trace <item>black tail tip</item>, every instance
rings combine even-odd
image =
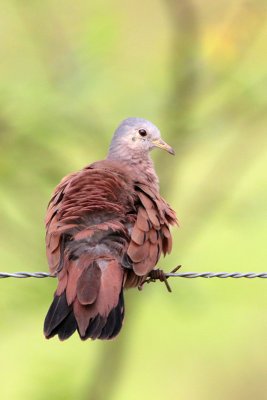
[[[72,310],[72,307],[67,304],[66,296],[65,292],[59,296],[55,295],[54,299],[49,309],[44,322],[44,335],[48,340],[57,334],[60,340],[65,340],[73,334],[77,328],[77,324]]]
[[[121,329],[123,324],[124,314],[124,304],[123,291],[121,291],[118,303],[116,307],[111,310],[107,317],[103,317],[99,314],[95,317],[90,320],[89,325],[84,336],[79,333],[81,340],[86,340],[90,338],[92,339],[109,340],[115,338],[119,333]]]
[[[66,296],[65,292],[59,296],[55,295],[54,299],[49,309],[44,322],[44,334],[47,339],[49,339],[57,335],[60,340],[63,341],[69,338],[77,330],[82,340],[93,339],[109,340],[118,335],[122,327],[124,316],[124,304],[123,293],[121,290],[117,306],[111,310],[107,317],[104,317],[99,314],[90,320],[88,327],[84,336],[79,331],[78,325],[71,305],[67,304]]]

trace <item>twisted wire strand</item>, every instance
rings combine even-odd
[[[221,278],[223,279],[228,278],[232,278],[236,279],[245,278],[249,279],[260,278],[267,279],[267,272],[244,272],[246,273],[238,272],[189,272],[173,273],[169,273],[165,273],[165,277],[176,277],[193,279],[198,278],[207,278],[205,279],[214,278]],[[0,272],[0,279],[9,278],[55,278],[56,276],[50,274],[45,272],[13,272],[15,273]]]
[[[168,277],[173,277],[190,278],[194,279],[195,278],[224,278],[222,279],[229,278],[236,278],[234,279],[245,278],[251,279],[258,278],[262,278],[266,279],[267,277],[267,272],[258,272],[260,273],[252,272],[248,272],[244,273],[240,272],[199,272],[201,273],[193,272],[183,272],[181,273],[166,273],[165,276]]]
[[[27,272],[13,272],[15,273],[0,272],[0,279],[7,278],[43,278],[52,277],[57,277],[50,274],[45,272],[31,272],[33,273]]]

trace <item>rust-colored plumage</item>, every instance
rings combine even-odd
[[[121,328],[124,315],[123,289],[136,286],[153,270],[162,254],[170,253],[172,245],[169,225],[177,223],[175,213],[159,195],[157,181],[148,153],[142,152],[142,162],[138,161],[139,170],[126,156],[118,157],[111,148],[108,159],[89,165],[82,170],[65,177],[57,187],[49,204],[46,217],[46,241],[47,255],[51,273],[57,274],[59,282],[54,298],[45,320],[44,331],[47,339],[57,334],[61,340],[67,339],[77,330],[82,339],[110,339],[117,335]],[[138,133],[143,126],[147,127],[148,121],[135,119],[133,126]],[[135,154],[140,150],[137,146]],[[129,135],[125,133],[119,137]],[[130,139],[134,133],[129,134]],[[145,145],[140,142],[140,147]],[[134,151],[128,148],[128,152]]]

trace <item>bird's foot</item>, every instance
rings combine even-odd
[[[165,274],[165,272],[161,269],[153,269],[149,274],[140,284],[138,287],[139,290],[142,290],[143,286],[145,283],[156,282],[156,280],[161,280],[159,281],[164,282],[166,287],[169,292],[172,292],[171,288],[167,280],[168,278]],[[181,268],[181,265],[176,266],[171,272],[172,273],[174,273]]]

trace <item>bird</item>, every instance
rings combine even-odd
[[[171,252],[172,246],[171,225],[178,225],[176,213],[162,197],[159,192],[159,181],[149,152],[157,147],[174,155],[174,150],[161,137],[159,129],[151,122],[142,118],[126,118],[115,130],[106,159],[95,162],[63,178],[56,188],[48,205],[45,222],[46,226],[46,252],[51,275],[58,277],[58,284],[53,300],[44,321],[44,334],[47,340],[57,335],[60,340],[66,340],[77,331],[81,339],[111,339],[118,335],[122,327],[124,316],[124,290],[140,286],[153,272],[162,253],[165,255]]]

